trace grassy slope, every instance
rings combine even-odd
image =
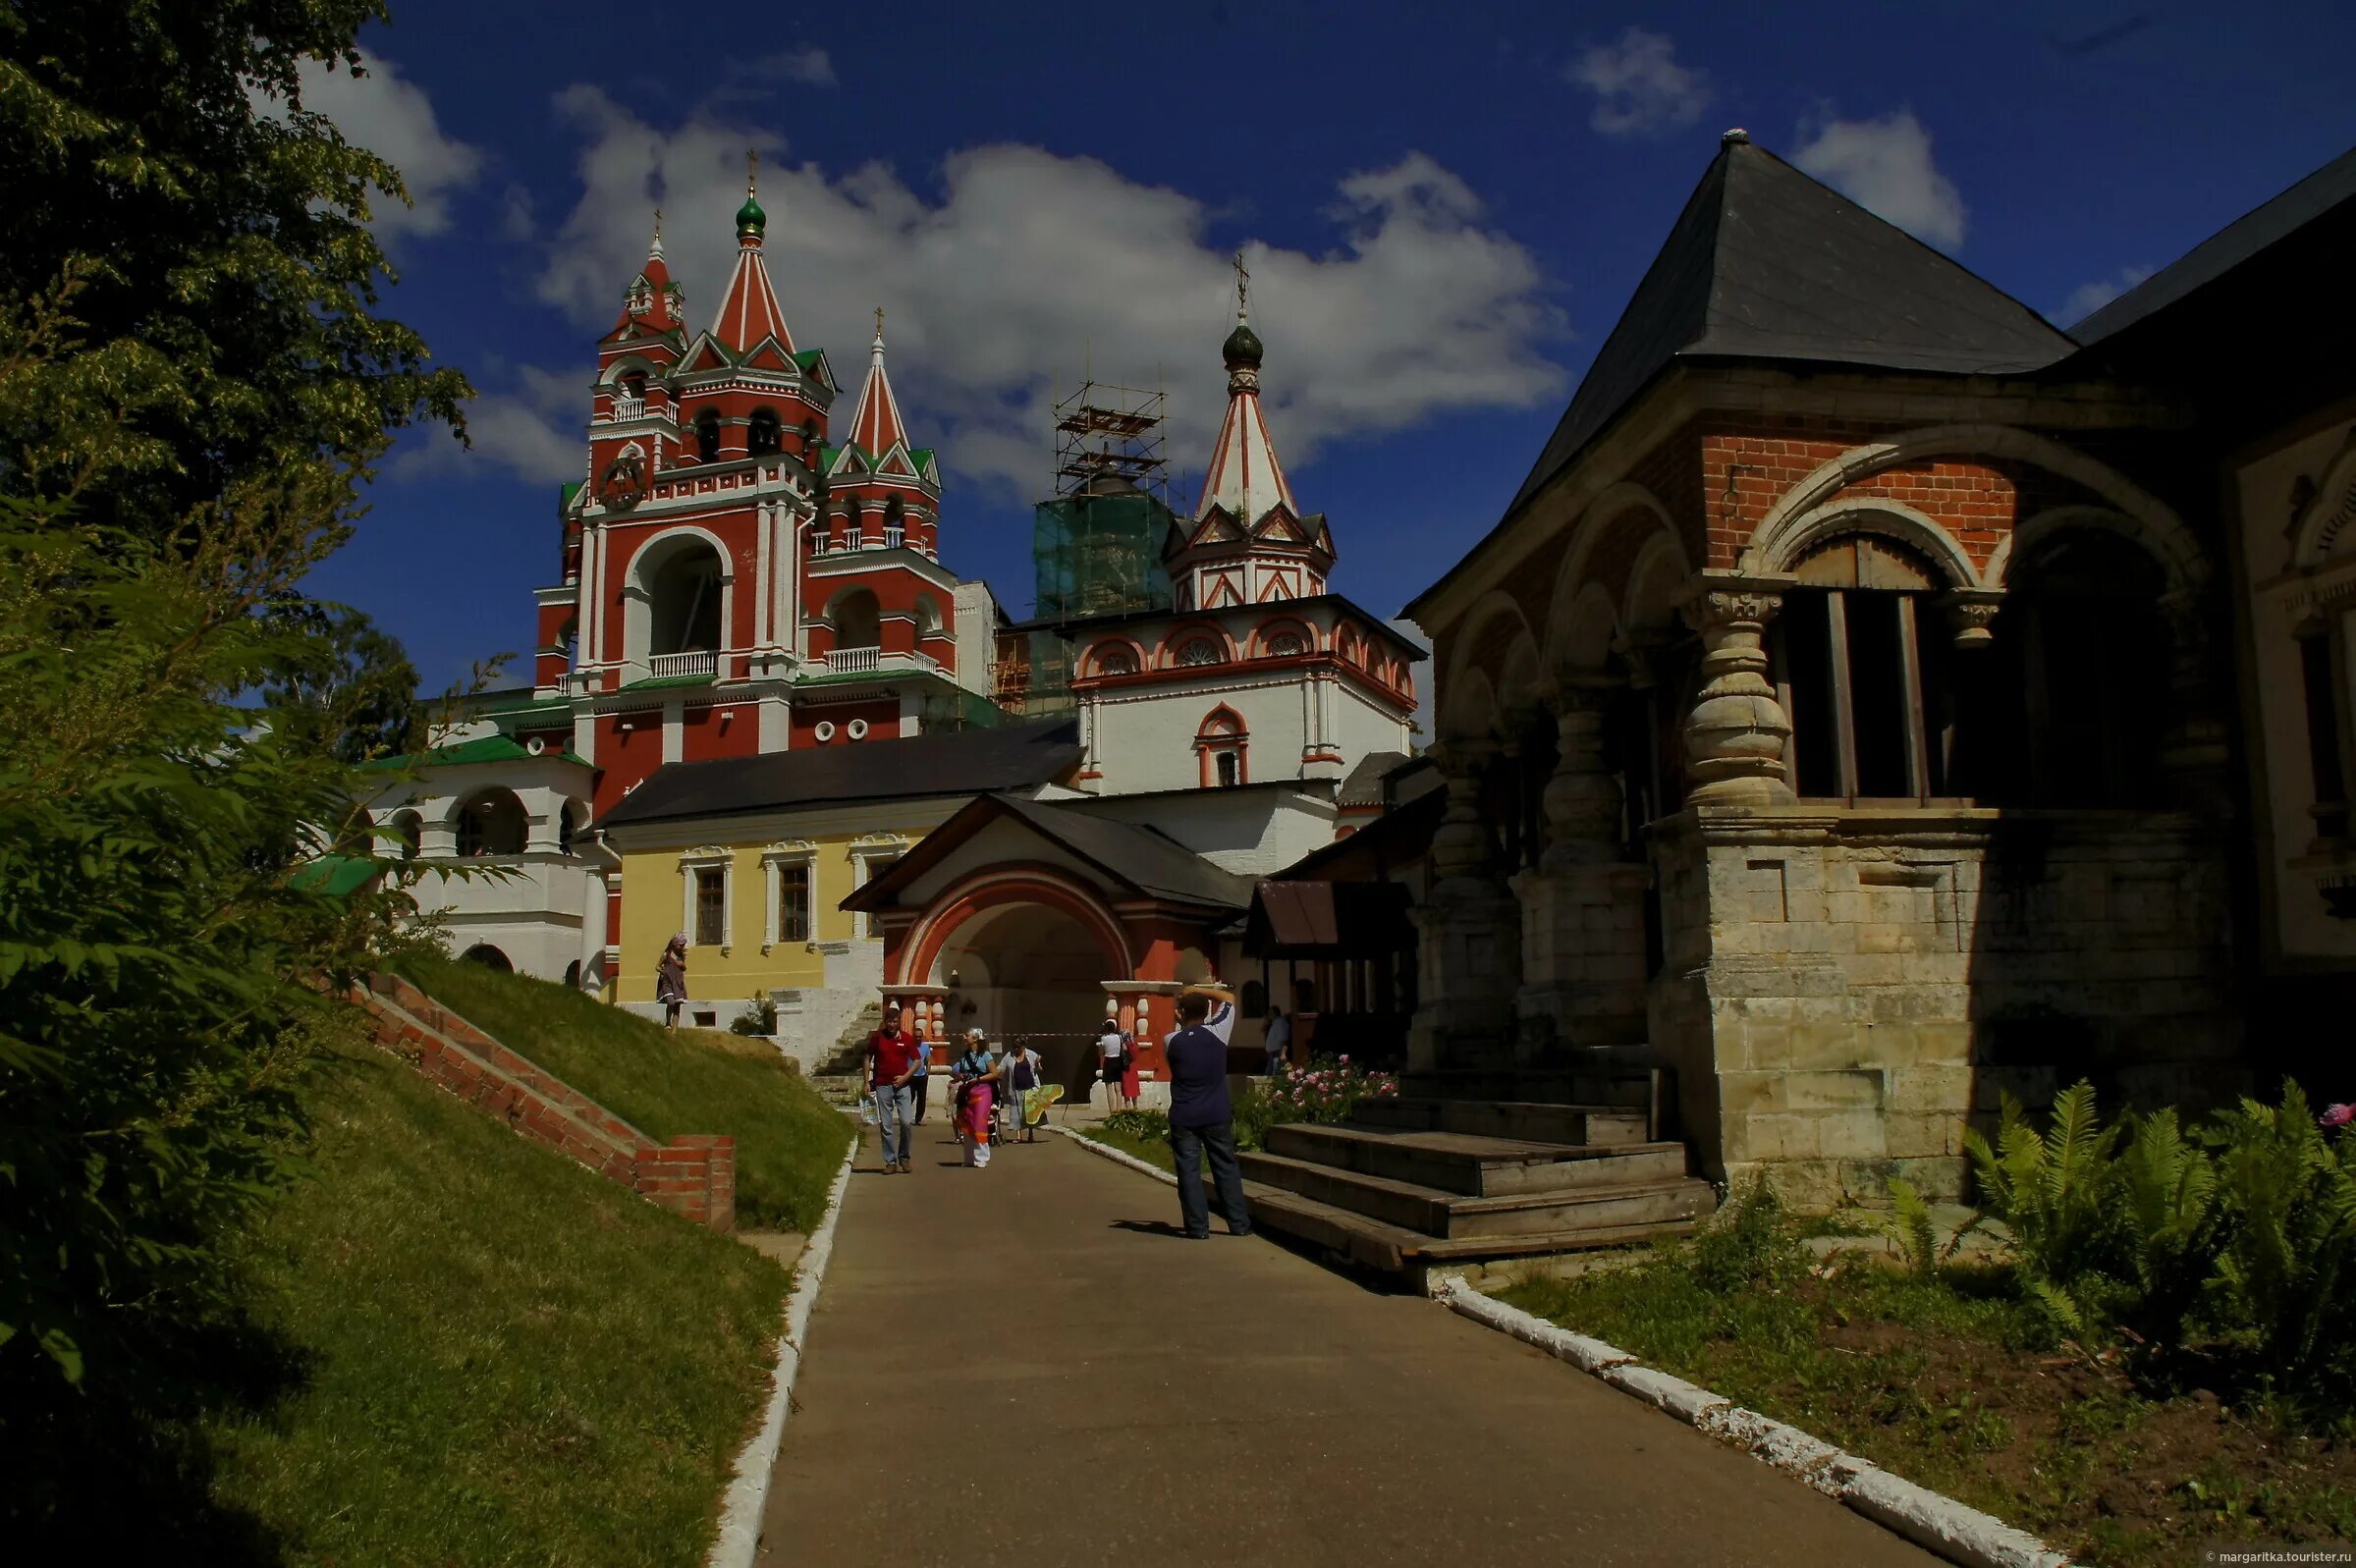
[[[732,1459],[756,1419],[788,1276],[753,1250],[677,1219],[431,1087],[392,1056],[361,1049],[331,1059],[305,1097],[315,1129],[314,1176],[269,1213],[240,1248],[258,1292],[256,1315],[305,1365],[302,1382],[261,1413],[211,1422],[217,1502],[249,1513],[284,1541],[285,1562],[350,1568],[364,1564],[692,1565],[702,1562]]]
[[[405,962],[410,979],[467,1020],[657,1138],[723,1132],[737,1137],[738,1218],[740,1226],[811,1229],[823,1212],[826,1194],[854,1130],[848,1117],[824,1104],[768,1043],[703,1031],[672,1031],[563,986],[452,960]]]

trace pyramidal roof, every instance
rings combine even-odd
[[[871,455],[881,456],[905,439],[905,427],[885,369],[885,341],[883,333],[883,312],[879,307],[875,334],[871,346],[871,361],[849,428],[849,441]]]
[[[1230,372],[1230,403],[1218,434],[1194,516],[1199,522],[1215,509],[1223,509],[1247,529],[1280,504],[1297,517],[1300,512],[1289,489],[1267,427],[1257,389],[1262,349],[1238,310],[1238,325],[1223,351]]]
[[[739,251],[736,265],[713,330],[713,336],[734,354],[742,355],[772,337],[789,356],[795,351],[766,268],[764,250],[766,216],[755,198],[752,182],[748,177],[746,200],[738,215]]]
[[[2036,312],[1928,245],[1749,141],[1744,134],[1730,131],[1587,373],[1512,506],[1518,507],[1566,465],[1663,370],[1677,359],[1762,359],[1855,365],[1950,374],[2015,374],[2041,369],[2072,352],[2076,345]]]

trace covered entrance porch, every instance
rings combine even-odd
[[[1145,1105],[1166,1100],[1166,1074],[1158,1041],[1174,1027],[1174,999],[1185,986],[1213,979],[1218,936],[1250,902],[1251,882],[1219,869],[1149,829],[1093,815],[1080,807],[986,794],[931,833],[894,867],[845,899],[844,907],[868,913],[884,935],[885,995],[904,1000],[923,1037],[945,1049],[973,1027],[994,1041],[1032,1048],[1074,1104],[1097,1099],[1094,1041],[1109,1016],[1137,1040]]]

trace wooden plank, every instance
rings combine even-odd
[[[1830,650],[1832,714],[1836,763],[1836,791],[1840,797],[1853,801],[1858,795],[1857,763],[1844,593],[1835,591],[1826,595]]]
[[[1919,651],[1914,596],[1902,593],[1897,597],[1898,650],[1906,711],[1904,733],[1909,792],[1920,800],[1931,793]]]

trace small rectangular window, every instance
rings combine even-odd
[[[779,899],[778,920],[778,941],[789,943],[807,942],[810,936],[810,868],[806,865],[781,865],[778,869]]]
[[[694,871],[694,943],[699,946],[717,946],[724,944],[725,921],[726,870],[719,867],[705,867]]]

